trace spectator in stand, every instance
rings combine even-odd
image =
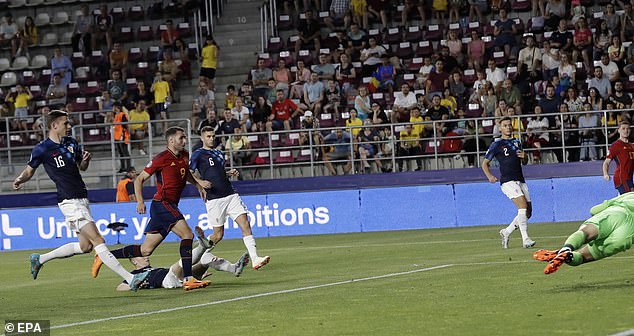
[[[359,29],[359,25],[353,22],[350,27],[350,31],[348,31],[346,35],[347,39],[350,43],[350,48],[347,53],[355,59],[358,59],[361,51],[366,47],[366,43],[367,37],[365,31]]]
[[[112,36],[114,29],[114,18],[109,14],[107,4],[102,4],[99,9],[100,13],[97,15],[95,15],[94,28],[95,26],[94,32],[92,35],[92,49],[97,51],[97,42],[103,41],[105,38],[107,46],[107,50],[112,49]]]
[[[211,35],[207,35],[205,41],[205,45],[201,51],[201,59],[200,80],[206,83],[208,87],[214,90],[214,81],[216,76],[216,72],[218,55],[219,48],[217,44]]]
[[[275,88],[276,86],[276,81],[272,78],[271,77],[268,81],[268,87],[269,87],[267,99],[270,104],[274,103],[277,98],[277,92]]]
[[[583,60],[584,65],[588,70],[592,69],[591,60],[592,51],[593,45],[593,35],[586,22],[585,18],[580,18],[576,24],[573,36],[573,44],[574,46],[572,56],[573,63],[577,63],[580,53]]]
[[[367,8],[369,16],[376,20],[380,20],[383,30],[387,29],[388,27],[387,10],[389,9],[390,1],[386,0],[367,0],[368,8]]]
[[[517,114],[522,114],[522,97],[520,91],[517,86],[513,84],[513,82],[509,79],[505,79],[503,82],[502,87],[499,94],[499,99],[506,101],[507,105],[514,107]]]
[[[232,157],[234,161],[233,164],[237,166],[241,166],[248,162],[249,157],[251,153],[250,152],[251,147],[248,138],[244,136],[241,128],[236,128],[230,138],[231,157]]]
[[[279,130],[283,129],[288,130],[292,129],[292,122],[302,111],[292,100],[285,98],[283,90],[277,90],[277,98],[278,98],[272,106],[269,118],[270,123],[267,123],[267,127],[269,132],[273,130]]]
[[[421,110],[417,107],[415,107],[411,110],[409,122],[413,124],[413,128],[415,132],[419,134],[422,138],[424,136],[425,132],[424,119],[421,114]]]
[[[503,82],[506,78],[506,74],[504,69],[497,67],[496,63],[493,59],[489,59],[487,69],[485,70],[486,76],[486,81],[491,82],[496,92],[500,92],[499,91]]]
[[[596,87],[590,87],[589,90],[589,94],[585,102],[584,103],[588,102],[591,106],[591,109],[595,111],[599,111],[604,109],[604,101]]]
[[[30,60],[31,58],[29,52],[29,46],[36,45],[38,41],[38,31],[31,16],[26,16],[23,27],[21,27],[18,33],[19,41],[19,46],[16,53],[16,56],[19,56],[23,54]]]
[[[109,91],[110,95],[115,102],[122,102],[126,100],[128,96],[126,83],[121,79],[121,72],[118,70],[113,70],[111,74],[111,80],[107,84],[107,90]]]
[[[462,80],[460,72],[456,71],[457,72],[452,73],[451,78],[450,76],[449,86],[451,94],[456,98],[458,106],[461,108],[465,108],[465,100],[466,88]]]
[[[621,29],[620,30],[621,19],[619,15],[615,11],[614,4],[610,2],[606,5],[604,13],[602,18],[606,23],[609,31],[619,33]]]
[[[318,75],[318,78],[325,86],[328,80],[335,78],[335,68],[331,62],[330,64],[330,55],[322,54],[319,55],[319,64],[313,66],[312,71]]]
[[[539,102],[539,106],[540,106],[543,113],[548,114],[555,113],[559,112],[559,106],[561,105],[561,101],[560,97],[555,95],[555,88],[551,85],[546,86],[546,93]]]
[[[449,88],[446,88],[443,92],[443,94],[441,98],[441,106],[442,106],[446,107],[449,111],[450,118],[452,118],[456,116],[458,107],[456,98],[452,95]]]
[[[313,117],[312,111],[307,111],[304,113],[304,117],[300,124],[300,128],[303,130],[316,130],[320,128],[319,120]],[[312,146],[318,145],[322,143],[322,134],[318,131],[312,131]],[[310,144],[310,141],[308,136],[309,132],[301,132],[300,135],[299,142],[300,146],[306,146]]]
[[[573,112],[578,112],[583,111],[583,107],[586,100],[578,96],[577,93],[576,89],[573,87],[569,87],[566,92],[565,98],[564,99],[564,103],[569,106],[568,107],[568,111]]]
[[[484,41],[482,40],[478,31],[474,30],[471,33],[471,40],[468,44],[467,48],[468,64],[469,68],[475,69],[476,71],[480,71],[482,68],[482,61],[484,57],[486,49]]]
[[[381,167],[381,161],[376,157],[377,151],[377,142],[381,139],[377,131],[377,128],[372,127],[372,122],[369,120],[364,121],[364,126],[361,132],[357,135],[358,149],[358,154],[361,161],[361,167],[360,172],[366,174],[371,167],[367,161],[368,158],[373,158],[378,167]]]
[[[415,156],[415,160],[417,165],[416,171],[422,170],[422,164],[421,155],[423,154],[423,150],[422,146],[420,142],[420,135],[413,128],[412,124],[406,124],[404,130],[400,131],[399,138],[400,140],[398,146],[397,156],[402,157],[406,157]],[[404,163],[405,159],[397,159],[398,171],[405,171]]]
[[[23,130],[27,130],[26,118],[29,113],[29,101],[33,99],[33,96],[29,88],[24,86],[20,84],[16,84],[16,92],[9,95],[6,100],[8,102],[13,103],[14,107],[14,115],[16,119],[19,123],[19,129]]]
[[[121,77],[124,81],[127,77],[128,52],[122,49],[120,43],[116,42],[113,46],[113,49],[110,51],[109,56],[110,69],[111,73],[114,71],[118,71],[121,73]]]
[[[219,125],[219,123],[215,109],[207,109],[206,118],[201,121],[197,128],[199,134],[202,128],[206,126],[210,126],[211,127],[216,131]]]
[[[559,59],[559,53],[550,47],[551,46],[550,42],[546,39],[543,43],[542,68],[541,66],[542,72],[542,79],[545,81],[549,80],[553,76],[558,74],[560,62]]]
[[[324,99],[324,94],[325,88],[323,83],[320,80],[319,82],[317,73],[312,72],[311,75],[310,81],[304,84],[304,90],[303,104],[302,109],[307,109],[312,111],[317,116],[320,114],[322,105],[321,104]]]
[[[603,73],[603,68],[598,65],[594,67],[594,77],[589,81],[588,86],[590,88],[596,88],[599,93],[601,97],[605,99],[612,94],[612,89],[611,84],[607,77]]]
[[[517,34],[517,30],[513,19],[508,18],[507,11],[505,8],[500,8],[499,13],[499,20],[496,21],[494,31],[494,46],[502,50],[507,58],[511,56],[511,50],[515,45],[515,35]]]
[[[616,109],[628,109],[632,107],[632,99],[630,95],[626,92],[624,92],[624,88],[623,81],[617,80],[614,84],[614,92],[609,96],[608,101],[614,104]]]
[[[197,113],[192,114],[192,125],[196,125],[198,118],[202,119],[206,116],[206,112],[208,108],[215,109],[215,95],[213,91],[208,89],[207,81],[200,81],[198,86],[198,90],[196,95],[193,100],[193,110],[197,110]]]
[[[101,96],[96,98],[98,105],[100,114],[104,119],[104,123],[112,123],[114,116],[112,112],[113,108],[114,100],[113,101],[108,90],[103,90]]]
[[[137,82],[136,88],[130,92],[130,101],[134,102],[138,102],[140,100],[144,100],[147,110],[150,116],[153,121],[155,119],[154,114],[154,102],[153,104],[154,95],[146,89],[146,85],[144,81],[141,80]],[[192,124],[195,125],[195,123]]]
[[[603,75],[612,83],[613,83],[620,78],[620,74],[619,67],[616,63],[610,60],[608,54],[606,53],[601,56],[601,60],[598,64],[602,69]]]
[[[252,123],[250,117],[250,113],[249,109],[244,106],[242,102],[242,97],[237,97],[235,101],[235,106],[231,110],[233,117],[239,121],[242,129],[246,134],[248,129],[251,129]]]
[[[76,16],[73,29],[73,35],[71,39],[72,48],[73,52],[80,52],[80,40],[83,45],[83,52],[84,56],[90,56],[92,49],[93,17],[90,15],[88,5],[82,4],[80,7],[80,13]]]
[[[441,95],[445,88],[449,88],[449,75],[444,69],[444,62],[441,60],[437,60],[435,63],[435,68],[428,76],[428,78],[425,84],[425,93],[427,96],[428,101],[435,95]]]
[[[462,41],[458,37],[456,30],[449,30],[448,37],[446,43],[447,48],[448,46],[449,55],[455,59],[459,65],[464,64],[464,60],[463,45]]]
[[[32,126],[32,130],[35,132],[36,138],[38,142],[43,140],[47,133],[46,122],[50,108],[46,105],[38,108],[38,113],[39,117],[35,120]]]
[[[236,129],[241,128],[240,123],[234,116],[231,109],[225,108],[223,115],[223,119],[219,121],[218,128],[218,134],[223,135],[229,135],[234,133]],[[222,137],[221,141],[224,146],[226,143],[227,137]]]
[[[409,115],[411,110],[417,103],[417,101],[415,93],[411,92],[408,84],[404,83],[401,87],[401,92],[396,92],[394,96],[394,101],[392,109],[393,111],[391,117],[393,123],[395,123],[404,120],[409,120]]]
[[[342,23],[344,27],[347,30],[352,20],[350,9],[350,0],[331,0],[330,10],[330,15],[324,18],[324,23],[331,31],[335,31],[336,29],[335,25],[340,26]]]
[[[416,75],[417,77],[416,86],[420,88],[425,88],[425,84],[428,78],[430,73],[434,70],[434,64],[433,66],[432,61],[431,57],[427,56],[423,58],[423,64]]]
[[[341,93],[334,80],[327,80],[327,87],[324,93],[323,111],[327,113],[335,112],[335,119],[338,119],[340,115],[340,108],[342,97]]]
[[[278,61],[278,66],[273,72],[273,77],[276,83],[275,90],[282,89],[287,97],[289,96],[289,88],[291,77],[290,70],[286,66],[286,62],[283,58]]]
[[[571,52],[573,47],[573,34],[567,30],[567,23],[566,19],[560,19],[559,24],[556,31],[553,32],[550,38],[550,47],[566,52]]]
[[[67,86],[63,84],[61,78],[60,74],[53,74],[53,83],[49,85],[46,94],[47,101],[47,105],[53,109],[58,109],[66,104],[67,98]]]
[[[488,12],[490,7],[487,0],[468,0],[469,8],[469,14],[468,18],[470,22],[475,22],[474,18],[477,18],[478,22],[485,22],[484,19],[483,13]]]
[[[558,74],[561,82],[560,84],[565,88],[575,84],[576,80],[576,66],[570,62],[570,57],[568,53],[564,52],[560,52],[560,64],[558,70]]]
[[[483,88],[485,91],[485,95],[482,96],[482,100],[481,104],[483,111],[482,117],[493,117],[498,104],[498,99],[495,93],[495,90],[491,82],[487,82]]]
[[[594,42],[593,45],[593,60],[599,60],[601,55],[607,52],[608,47],[611,43],[611,36],[612,34],[608,27],[607,20],[599,20],[595,27],[597,27],[596,31],[593,35]]]
[[[352,107],[349,111],[349,117],[345,122],[345,124],[352,136],[356,137],[361,130],[361,126],[363,125],[363,121],[357,117],[357,111],[353,108]]]
[[[346,54],[340,54],[340,65],[336,74],[336,78],[339,83],[343,93],[346,94],[352,89],[356,78],[356,72],[353,66],[350,62],[350,57]]]
[[[608,48],[608,55],[610,61],[615,63],[619,68],[623,68],[624,64],[625,56],[625,47],[622,45],[620,37],[618,35],[611,38],[611,43]]]
[[[600,127],[600,120],[598,116],[594,113],[586,113],[583,115],[579,116],[578,122],[579,132],[581,140],[580,159],[582,161],[592,160],[593,161],[598,159],[596,146],[597,140],[597,130],[593,128]]]
[[[384,124],[388,124],[390,121],[387,115],[384,110],[378,103],[374,102],[371,106],[371,112],[367,115],[367,120],[371,120],[374,125]]]
[[[426,19],[425,10],[426,0],[404,0],[404,7],[402,13],[401,22],[404,26],[409,27],[409,20],[414,10],[417,10],[422,22],[422,26],[426,26]]]
[[[532,83],[543,76],[541,76],[542,60],[542,53],[540,49],[535,44],[535,40],[533,36],[530,35],[526,37],[526,47],[520,50],[518,56],[518,69],[525,65],[528,72],[529,72]]]
[[[234,85],[228,85],[227,88],[226,96],[225,101],[225,107],[231,109],[233,108],[235,104],[235,100],[237,97],[236,91]]]
[[[268,80],[274,76],[272,70],[266,67],[264,59],[259,58],[257,61],[257,68],[252,70],[251,71],[251,77],[253,82],[254,88],[254,98],[260,96],[268,97],[269,91]]]
[[[566,15],[566,2],[561,0],[547,0],[546,6],[544,11],[545,27],[548,29],[553,30],[557,27],[557,23],[564,19]]]
[[[361,85],[358,90],[358,94],[355,98],[354,103],[354,107],[362,118],[362,119],[367,117],[371,111],[370,96],[367,87]]]
[[[374,76],[379,82],[379,89],[383,90],[387,89],[388,93],[393,94],[393,87],[395,83],[396,70],[392,64],[390,64],[388,54],[381,55],[381,63],[376,70]]]
[[[158,60],[162,60],[163,54],[166,50],[174,50],[176,40],[180,38],[180,34],[177,28],[173,23],[172,19],[168,19],[165,23],[166,30],[161,31],[160,38],[160,50],[158,56]]]
[[[71,60],[67,56],[63,55],[60,47],[56,47],[54,51],[54,55],[51,59],[51,75],[53,76],[56,74],[60,76],[61,84],[66,86],[72,81],[73,67]]]
[[[358,25],[362,25],[362,29],[369,29],[368,20],[368,6],[366,0],[351,0],[350,2],[351,14],[353,21],[351,25],[355,23]]]
[[[296,63],[297,67],[295,74],[294,82],[291,83],[291,88],[290,99],[303,99],[303,88],[304,84],[310,80],[310,76],[311,74],[310,70],[305,67],[304,61],[298,59]]]
[[[345,53],[349,55],[353,55],[353,50],[350,42],[347,36],[343,30],[335,30],[335,40],[332,40],[332,45],[331,56],[332,56],[331,60],[338,60],[341,54]]]
[[[332,145],[333,150],[324,154],[324,160],[327,168],[333,176],[337,175],[337,172],[334,168],[331,161],[338,160],[347,160],[346,164],[344,167],[344,174],[349,173],[352,167],[350,159],[351,157],[351,137],[349,133],[345,132],[341,129],[338,129],[334,132],[327,135],[323,138],[323,143]]]
[[[176,80],[180,70],[178,66],[173,57],[173,54],[171,50],[165,50],[163,55],[165,59],[161,62],[159,62],[158,68],[162,75],[164,80],[169,83],[170,83],[172,91],[173,91]]]
[[[634,11],[632,10],[632,6],[631,2],[625,2],[623,5],[623,13],[621,16],[621,31],[620,33],[621,41],[630,41],[634,36]]]
[[[171,93],[169,83],[163,80],[163,78],[160,72],[156,72],[155,75],[154,81],[150,89],[150,91],[154,93],[154,104],[155,116],[160,119],[164,120],[168,119],[168,108],[171,101]],[[156,134],[161,135],[163,131],[167,129],[164,121],[161,126],[163,127]]]
[[[140,99],[136,104],[135,108],[129,111],[129,122],[139,122],[135,124],[133,123],[129,125],[129,128],[131,139],[135,141],[137,145],[140,155],[144,156],[148,154],[144,150],[144,139],[148,131],[150,118],[146,105],[144,100]]]
[[[252,132],[262,132],[272,128],[271,127],[270,122],[268,118],[272,113],[271,105],[262,97],[258,97],[255,105],[252,112],[251,117],[252,122],[251,129]]]
[[[535,105],[533,113],[534,115],[529,117],[526,128],[527,134],[527,147],[537,149],[532,151],[533,161],[534,164],[541,164],[541,149],[547,146],[550,140],[549,135],[547,131],[550,125],[547,117],[541,115],[542,111],[540,105]]]
[[[305,12],[305,19],[299,23],[298,28],[299,39],[295,42],[295,50],[296,56],[302,48],[306,48],[310,46],[314,46],[315,51],[321,49],[321,40],[320,25],[318,21],[313,17],[313,11],[308,8]]]
[[[4,16],[4,22],[0,26],[0,46],[5,47],[8,45],[11,49],[11,54],[12,60],[16,55],[16,51],[19,39],[18,33],[19,31],[17,24],[13,20],[12,14],[8,12]]]
[[[427,120],[435,121],[448,120],[450,119],[450,112],[446,107],[441,105],[441,98],[439,95],[435,95],[432,99],[432,104],[426,112],[424,117],[426,121]],[[444,122],[438,125],[444,126]]]
[[[383,46],[377,44],[376,38],[371,35],[368,39],[368,48],[361,50],[360,60],[362,63],[362,77],[369,77],[376,69],[378,65],[381,61],[380,57],[387,52]]]

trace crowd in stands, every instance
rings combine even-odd
[[[473,117],[527,116],[513,122],[527,147],[534,148],[533,161],[539,163],[541,147],[568,147],[565,158],[561,150],[555,152],[557,161],[596,160],[603,154],[592,146],[607,141],[599,126],[615,127],[622,120],[630,120],[634,85],[634,14],[631,1],[611,0],[418,0],[407,0],[402,3],[377,0],[298,1],[280,1],[279,30],[290,37],[275,36],[269,39],[266,52],[259,55],[256,66],[241,86],[228,88],[224,113],[214,113],[200,125],[208,125],[212,119],[219,127],[219,133],[291,130],[319,127],[346,126],[353,127],[339,136],[326,133],[312,142],[325,143],[351,137],[358,142],[399,138],[398,144],[387,148],[401,156],[419,155],[425,151],[426,140],[433,136],[459,137],[459,141],[446,141],[443,150],[475,152],[477,145],[483,152],[492,137],[479,137],[479,143],[470,135],[497,134],[495,122],[478,122],[460,120]],[[359,146],[355,155],[365,161],[381,155],[386,149],[381,146]],[[392,135],[389,127],[375,127],[397,123],[435,121],[435,128],[429,124],[408,126]],[[544,117],[539,114],[593,111],[611,109],[606,118],[600,113]],[[338,147],[332,146],[334,153],[324,153],[324,159],[339,158]],[[195,108],[195,114],[205,119],[204,109]],[[613,132],[608,135],[610,142],[619,136]],[[559,134],[562,124],[566,131],[564,138]],[[469,156],[469,165],[474,165],[475,156]],[[221,127],[230,119],[231,127]]]

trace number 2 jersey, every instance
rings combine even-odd
[[[631,191],[634,186],[632,180],[632,176],[634,172],[634,144],[624,142],[619,139],[610,146],[607,158],[614,160],[616,163],[616,167],[613,179],[615,187],[622,193]]]
[[[63,137],[60,143],[57,143],[48,138],[36,145],[33,149],[28,164],[31,168],[37,169],[42,163],[47,174],[56,185],[58,204],[67,199],[74,199],[87,198],[87,190],[77,165],[82,161],[83,153],[82,148],[74,138],[70,137]]]
[[[502,184],[509,181],[514,181],[525,182],[521,165],[521,160],[517,155],[517,151],[522,150],[521,142],[515,138],[505,139],[497,138],[490,146],[485,155],[485,158],[491,161],[494,157],[499,163],[501,175],[500,182]]]
[[[187,176],[189,169],[189,156],[187,151],[181,151],[177,156],[168,149],[156,155],[143,170],[150,175],[156,174],[157,186],[157,190],[152,200],[161,201],[166,201],[171,203],[178,204],[180,200],[181,194],[186,184]]]
[[[198,171],[202,179],[211,182],[213,186],[209,189],[206,189],[207,196],[207,200],[217,199],[225,197],[235,193],[236,192],[226,174],[225,167],[225,161],[224,154],[220,150],[199,148],[191,154],[190,169],[193,171]]]

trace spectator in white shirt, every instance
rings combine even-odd
[[[496,66],[496,62],[492,59],[488,61],[488,66],[486,70],[486,79],[494,85],[496,93],[501,86],[502,82],[506,79],[506,75],[504,70]]]
[[[392,122],[397,122],[400,120],[409,120],[409,115],[411,108],[416,107],[417,101],[415,93],[411,92],[408,84],[403,84],[401,87],[402,92],[395,92],[394,96],[395,98],[393,105]]]
[[[606,76],[609,80],[612,83],[619,79],[620,78],[620,74],[618,65],[614,62],[609,59],[609,54],[605,53],[601,55],[601,60],[599,64],[601,67],[603,71],[604,76]]]

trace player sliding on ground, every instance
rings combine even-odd
[[[238,277],[240,276],[244,268],[249,262],[249,256],[247,251],[242,255],[237,262],[233,264],[222,258],[217,257],[206,250],[210,248],[208,241],[204,236],[204,232],[199,227],[195,227],[196,233],[199,244],[192,251],[192,270],[194,277],[202,279],[211,274],[206,271],[210,268],[217,270],[231,273]],[[133,273],[149,271],[149,275],[146,280],[141,283],[140,288],[146,289],[165,288],[179,288],[183,286],[183,274],[182,263],[180,260],[172,265],[169,269],[165,268],[151,268],[148,257],[137,257],[129,259],[137,267]],[[129,291],[130,287],[126,281],[117,286],[117,291]]]
[[[170,127],[165,133],[168,148],[154,157],[148,164],[134,182],[135,194],[137,201],[137,213],[146,214],[146,208],[143,198],[142,191],[143,183],[153,174],[157,173],[157,191],[153,198],[150,209],[150,220],[145,230],[145,239],[142,245],[129,245],[111,252],[117,258],[127,258],[149,256],[171,231],[181,238],[180,251],[184,277],[183,290],[190,290],[209,286],[209,281],[200,281],[192,276],[192,250],[193,234],[178,207],[182,192],[187,181],[195,185],[203,195],[203,187],[191,175],[189,169],[188,152],[184,150],[187,140],[184,129],[177,127]],[[93,264],[92,273],[93,277],[97,276],[102,262],[99,256],[96,256]]]
[[[549,262],[544,270],[544,274],[550,274],[555,272],[565,263],[571,266],[578,266],[582,264],[602,259],[627,250],[634,244],[634,193],[629,192],[595,206],[590,211],[592,217],[586,220],[575,233],[569,236],[561,249],[553,251],[547,250],[539,250],[533,254],[533,259]]]
[[[224,223],[229,215],[242,229],[243,241],[248,251],[252,261],[252,268],[258,270],[270,261],[270,256],[258,256],[255,242],[247,214],[247,208],[233,187],[228,176],[238,176],[239,172],[235,169],[226,170],[224,155],[221,151],[214,149],[214,143],[215,131],[210,126],[206,126],[201,129],[200,134],[203,146],[192,153],[190,165],[191,173],[200,184],[210,183],[210,187],[205,187],[206,199],[206,207],[209,224],[213,227],[214,233],[209,236],[210,244],[214,245],[220,242],[224,234]]]
[[[501,189],[506,196],[511,199],[518,209],[517,215],[512,222],[504,229],[499,232],[502,239],[502,245],[504,249],[508,248],[510,234],[519,227],[524,247],[529,248],[536,244],[528,235],[527,230],[527,220],[531,217],[532,209],[532,205],[529,192],[522,171],[522,165],[527,163],[528,157],[522,148],[520,141],[512,136],[513,132],[512,120],[507,116],[499,121],[499,127],[502,135],[491,144],[485,155],[485,158],[482,163],[482,169],[490,182],[494,183],[499,180],[491,174],[489,166],[490,162],[495,158],[499,163],[501,176],[500,179]]]
[[[33,280],[37,279],[38,274],[45,263],[54,259],[67,258],[77,254],[88,253],[94,249],[98,257],[111,269],[118,274],[136,290],[141,282],[148,276],[149,272],[144,272],[133,275],[124,268],[110,252],[106,246],[105,241],[94,222],[89,207],[86,187],[79,170],[84,171],[88,168],[91,158],[91,154],[83,149],[74,138],[67,135],[71,128],[67,112],[54,110],[47,115],[48,138],[41,142],[33,148],[30,159],[26,167],[14,181],[13,186],[15,190],[19,190],[23,184],[31,179],[39,165],[43,164],[47,174],[56,185],[58,205],[65,218],[66,224],[77,234],[79,242],[69,243],[45,254],[32,254],[30,258],[30,269]]]

